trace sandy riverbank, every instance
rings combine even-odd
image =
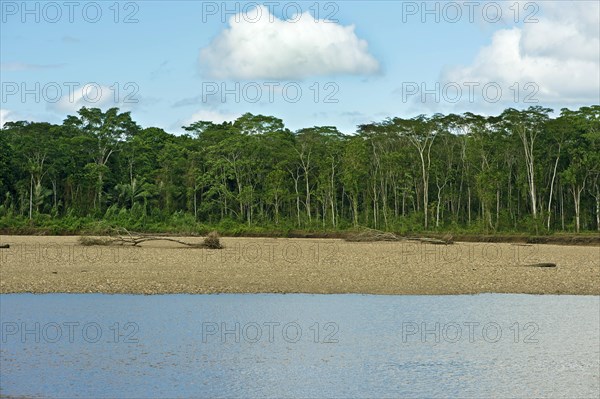
[[[64,292],[87,293],[91,292],[155,294],[168,293],[252,293],[263,292],[296,293],[441,294],[466,294],[487,292],[510,293],[600,295],[600,246],[530,245],[503,243],[458,243],[447,246],[401,242],[361,243],[332,239],[222,238],[225,249],[217,250],[187,248],[171,242],[148,242],[139,247],[103,246],[84,247],[78,244],[78,237],[0,236],[0,243],[10,243],[10,249],[0,249],[0,293],[32,292],[37,293]],[[526,265],[539,262],[554,262],[557,268],[539,268]],[[181,238],[189,242],[201,242],[201,237]]]

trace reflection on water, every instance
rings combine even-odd
[[[276,295],[178,295],[144,296],[87,294],[0,295],[0,395],[35,397],[415,397],[598,397],[600,373],[600,297],[587,296],[543,296],[490,294],[470,296]]]

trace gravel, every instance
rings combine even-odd
[[[81,246],[77,237],[18,236],[0,236],[0,244],[11,244],[9,249],[0,249],[0,293],[124,293],[147,294],[188,293],[353,293],[376,294],[471,294],[487,292],[503,293],[600,295],[600,246],[574,246],[539,244],[527,246],[504,243],[457,243],[445,246],[411,242],[347,242],[336,239],[222,238],[223,249],[188,248],[172,242],[151,241],[138,247],[116,246]],[[528,267],[537,263],[556,263],[556,267]],[[202,237],[181,237],[186,242],[202,242]]]

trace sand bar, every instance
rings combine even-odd
[[[337,239],[257,238],[221,238],[226,249],[216,250],[183,247],[173,242],[147,242],[138,247],[108,246],[80,246],[77,237],[23,236],[0,236],[0,243],[9,243],[10,249],[0,249],[0,293],[125,293],[148,294],[187,293],[354,293],[377,294],[447,294],[506,293],[600,295],[600,246],[575,246],[540,244],[530,245],[503,243],[457,243],[447,246],[408,242],[347,242]],[[532,267],[527,265],[541,262],[557,263],[557,268]],[[187,242],[202,242],[199,237],[182,237]]]

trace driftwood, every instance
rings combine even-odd
[[[392,233],[368,228],[362,228],[359,232],[348,235],[345,239],[346,241],[355,242],[365,242],[388,241],[416,241],[431,244],[446,245],[453,244],[453,236],[447,235],[442,239],[422,237],[400,237]]]
[[[416,241],[430,244],[439,245],[446,245],[453,244],[452,236],[446,239],[425,238],[421,237],[410,237],[406,240],[412,241]]]
[[[142,233],[129,232],[126,228],[114,229],[115,234],[112,238],[114,244],[121,245],[129,245],[136,246],[144,242],[151,241],[169,241],[178,243],[186,246],[193,247],[197,246],[197,244],[188,243],[180,240],[168,237],[153,235]]]
[[[158,236],[159,237],[135,237],[129,238],[125,237],[121,237],[114,243],[124,245],[129,244],[135,246],[144,242],[151,241],[169,241],[192,247],[202,245],[198,244],[190,243],[175,239],[166,237],[162,237]]]
[[[222,249],[217,232],[212,232],[205,238],[203,243],[191,243],[170,237],[143,233],[129,232],[125,227],[111,230],[111,237],[98,239],[86,237],[81,237],[79,242],[83,245],[126,245],[137,246],[143,242],[152,241],[167,241],[174,242],[193,248],[199,248]]]
[[[6,249],[10,248],[10,245],[8,244],[0,244],[0,249]]]
[[[401,239],[394,234],[387,232],[383,232],[378,230],[367,228],[365,228],[358,232],[348,235],[345,239],[346,241],[355,242],[362,242],[385,241],[398,241]]]
[[[542,263],[528,264],[524,266],[531,267],[545,267],[543,268],[550,267],[556,267],[558,266],[554,263],[550,263],[549,262],[545,263]]]

